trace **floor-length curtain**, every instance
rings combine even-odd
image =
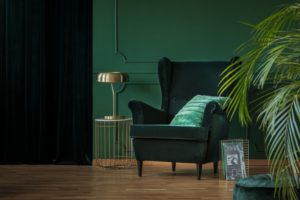
[[[90,144],[91,139],[90,135],[91,131],[91,84],[91,48],[89,40],[91,37],[91,0],[48,0],[46,6],[48,15],[46,19],[47,21],[46,33],[47,43],[47,63],[50,65],[48,73],[51,77],[49,81],[53,87],[50,93],[56,98],[51,100],[57,109],[50,110],[54,125],[53,128],[57,129],[52,131],[57,134],[57,148],[56,163],[71,163],[75,160],[82,162],[87,162],[92,152],[86,154],[87,144]]]
[[[0,163],[57,163],[86,164],[90,162],[91,154],[91,51],[90,45],[91,41],[91,0],[74,0],[70,1],[60,0],[0,0],[0,112],[2,120],[0,120]]]

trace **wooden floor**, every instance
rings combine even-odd
[[[232,198],[232,193],[234,185],[234,181],[226,181],[212,174],[212,166],[209,164],[204,166],[202,177],[200,181],[196,179],[196,174],[195,165],[191,164],[178,164],[176,173],[172,174],[170,163],[146,163],[144,167],[143,177],[137,177],[135,167],[120,169],[111,169],[94,166],[31,165],[0,165],[0,200],[67,200],[90,199],[104,200],[109,199],[117,200],[121,199],[136,200],[161,200],[165,199],[180,200],[190,199],[205,200],[214,200],[219,199],[228,200]],[[267,171],[266,161],[252,161],[250,169],[250,174],[263,173]]]

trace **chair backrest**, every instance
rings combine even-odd
[[[158,72],[162,95],[162,109],[166,111],[172,115],[176,114],[182,106],[194,96],[198,94],[205,95],[209,95],[216,96],[221,73],[231,62],[221,61],[190,62],[174,62],[165,57],[160,60],[158,66]]]

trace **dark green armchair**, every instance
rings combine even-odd
[[[197,167],[197,178],[201,179],[202,164],[212,162],[214,163],[214,173],[218,172],[219,150],[219,141],[228,138],[229,123],[224,111],[217,102],[212,102],[208,103],[205,109],[203,120],[198,127],[178,126],[171,126],[169,123],[179,110],[193,97],[198,94],[205,95],[217,96],[218,86],[221,72],[231,62],[175,62],[171,61],[167,58],[162,58],[158,64],[158,74],[160,83],[162,99],[161,109],[158,109],[139,101],[129,101],[129,107],[132,112],[133,124],[131,128],[131,136],[138,166],[138,175],[142,176],[143,161],[167,161],[172,163],[172,170],[175,171],[176,166],[176,162],[191,163],[195,163]]]

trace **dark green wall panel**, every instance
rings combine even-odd
[[[227,59],[233,55],[236,47],[248,37],[249,29],[239,21],[245,21],[251,23],[256,23],[268,13],[265,9],[271,1],[261,1],[259,4],[252,1],[247,1],[229,0],[225,1],[173,0],[154,0],[150,1],[144,0],[117,0],[118,12],[116,13],[118,34],[118,43],[119,51],[126,55],[129,61],[136,61],[140,62],[147,61],[155,61],[163,55],[176,59],[182,60],[193,59],[202,59],[206,60],[215,59]],[[255,9],[255,16],[253,12]]]
[[[112,113],[111,108],[111,91],[109,85],[95,82],[97,73],[105,71],[119,71],[129,73],[130,82],[126,86],[124,91],[118,95],[118,108],[120,114],[129,116],[128,101],[134,99],[139,99],[157,107],[160,107],[160,91],[157,78],[157,62],[159,58],[166,56],[175,60],[226,60],[235,55],[235,49],[243,42],[249,38],[251,29],[241,22],[256,23],[278,8],[278,5],[293,1],[273,0],[201,0],[94,0],[93,5],[93,74],[94,78],[93,89],[93,118],[99,118]],[[258,153],[262,148],[262,136],[252,129],[247,133],[251,135],[251,154],[261,158],[262,153]],[[246,130],[240,127],[237,118],[232,122],[231,133],[231,138],[246,138]]]

